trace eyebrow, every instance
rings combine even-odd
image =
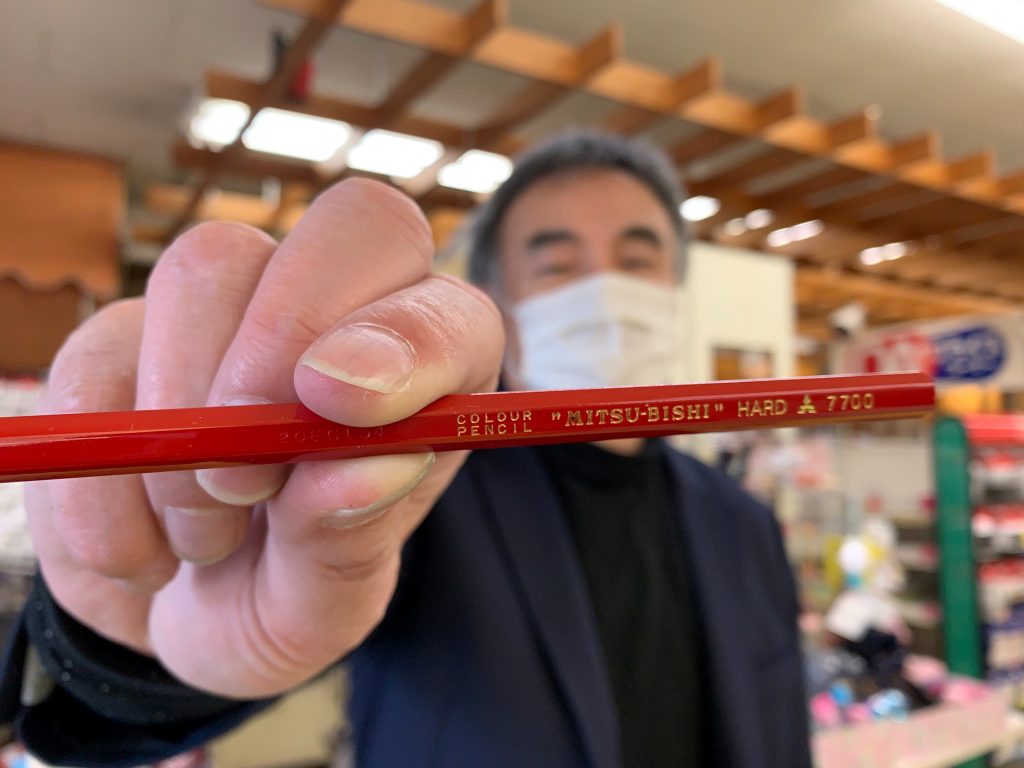
[[[537,250],[552,244],[565,243],[575,243],[579,241],[578,236],[570,230],[562,229],[553,229],[551,230],[541,230],[531,235],[526,244],[528,250]]]
[[[661,247],[663,244],[662,239],[653,228],[643,225],[633,225],[624,230],[620,235],[620,239],[631,239],[644,241],[656,247]]]

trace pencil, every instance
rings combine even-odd
[[[445,396],[403,421],[372,428],[349,427],[326,420],[297,403],[261,405],[31,416],[0,418],[0,482],[358,457],[370,455],[493,448],[563,442],[589,442],[620,438],[817,425],[838,422],[920,417],[934,408],[934,383],[921,372],[788,378],[573,390],[525,391]]]

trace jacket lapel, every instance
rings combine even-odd
[[[744,587],[741,576],[743,536],[739,530],[734,510],[711,493],[688,459],[675,451],[667,451],[674,480],[676,507],[681,516],[684,543],[702,622],[709,663],[713,713],[723,768],[755,768],[764,761],[759,755],[763,741],[759,714],[756,710],[754,650],[748,627],[750,613],[745,603],[749,589]]]
[[[591,767],[596,768],[617,768],[620,761],[619,731],[610,685],[584,577],[565,517],[555,492],[535,452],[521,448],[498,450],[475,454],[472,462],[489,504],[484,505],[491,518],[496,535],[502,544],[532,627],[580,733]]]

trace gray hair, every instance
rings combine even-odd
[[[543,179],[578,170],[615,170],[628,173],[648,187],[665,209],[678,234],[677,272],[681,279],[685,273],[688,232],[678,209],[684,196],[678,173],[661,150],[644,141],[590,130],[565,133],[528,151],[517,159],[513,173],[476,212],[470,233],[468,259],[468,276],[473,283],[485,287],[495,286],[498,275],[498,237],[503,218],[510,205],[533,184]]]

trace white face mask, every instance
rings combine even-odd
[[[672,383],[680,380],[682,352],[679,330],[679,294],[676,288],[612,272],[601,272],[527,299],[512,308],[518,332],[520,355],[518,370],[511,372],[519,384],[529,389],[556,389]]]

